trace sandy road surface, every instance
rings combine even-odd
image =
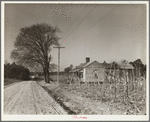
[[[4,114],[23,114],[21,115],[28,114],[50,114],[54,115],[55,114],[67,114],[67,112],[57,103],[56,102],[51,96],[49,96],[47,92],[40,86],[35,82],[37,81],[25,81],[11,85],[7,87],[5,87],[4,92]]]

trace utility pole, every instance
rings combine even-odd
[[[62,47],[58,46],[60,47],[52,47],[54,48],[58,48],[58,69],[57,80],[59,86],[59,76],[60,64],[60,50],[61,48],[65,48],[66,47]]]

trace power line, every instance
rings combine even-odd
[[[82,10],[74,21],[71,25],[71,26],[68,26],[70,27],[66,29],[69,30],[71,27],[78,18],[82,12],[83,12],[84,8]],[[60,20],[55,23],[58,23],[55,25],[58,25],[59,21],[60,23]],[[68,33],[66,32],[63,37],[64,39],[64,36]],[[86,4],[84,7],[87,6]]]
[[[103,19],[109,14],[116,9],[119,5],[117,6],[112,10],[108,13],[101,19],[91,26],[85,31],[76,38],[76,39],[80,37],[80,36],[91,28]]]
[[[68,27],[70,28],[67,28],[68,31],[75,22],[81,14],[83,11],[86,5],[84,7],[77,17],[71,25],[71,26]],[[63,37],[64,39],[64,37],[67,33],[67,31]]]
[[[70,36],[77,28],[78,27],[79,27],[80,24],[84,21],[86,17],[90,15],[93,10],[94,10],[96,6],[95,6],[92,11],[88,14],[87,14],[85,18],[84,16],[84,18],[79,24],[75,29],[75,30],[70,33],[69,34],[66,38]]]
[[[108,13],[101,19],[88,28],[88,29],[78,36],[75,40],[81,36],[82,34],[86,32],[95,25],[102,20],[113,11],[119,6],[120,5],[117,6]]]

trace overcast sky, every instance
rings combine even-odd
[[[91,61],[96,60],[101,63],[105,61],[108,62],[116,61],[118,62],[125,58],[128,61],[133,61],[137,59],[141,59],[144,64],[146,64],[146,5],[142,5],[135,4],[129,5],[121,4],[123,5],[115,4],[99,4],[95,5],[85,4],[72,5],[60,4],[14,4],[6,4],[5,7],[5,61],[6,60],[11,63],[10,54],[14,48],[13,44],[14,44],[15,39],[19,33],[20,28],[22,28],[26,26],[30,26],[34,24],[41,23],[45,22],[53,26],[58,26],[62,32],[57,36],[61,37],[60,42],[61,46],[65,46],[65,48],[61,49],[61,70],[73,64],[75,66],[85,62],[85,57],[89,56]],[[57,64],[58,60],[58,51],[55,47],[51,52],[53,58],[52,63]]]

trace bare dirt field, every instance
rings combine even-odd
[[[41,114],[52,114],[50,115],[59,114],[67,114],[67,112],[49,95],[48,94],[42,87],[38,85],[36,81],[24,81],[22,82],[16,83],[4,88],[4,114]]]

